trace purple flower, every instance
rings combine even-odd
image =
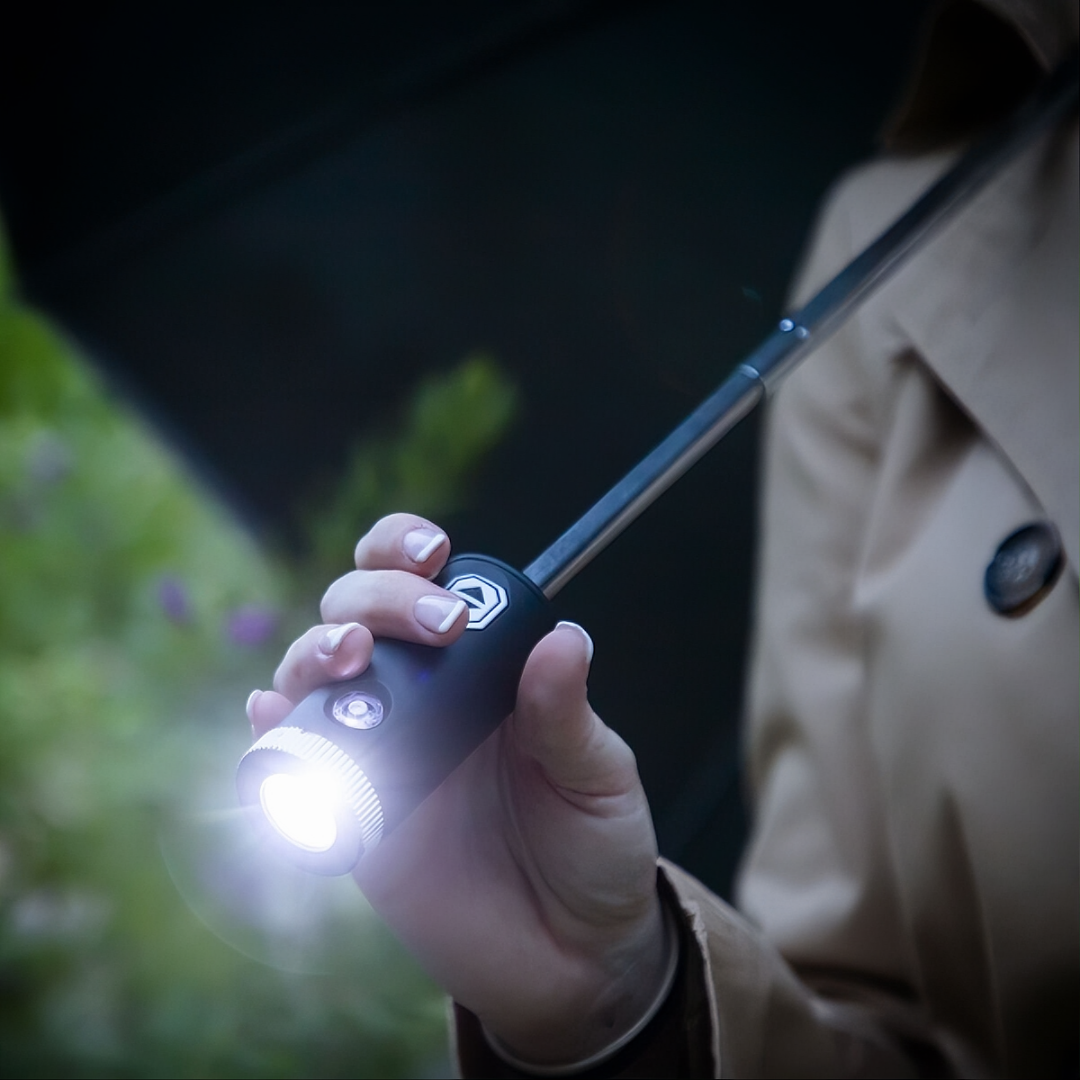
[[[227,632],[230,639],[237,644],[248,647],[256,647],[265,642],[275,631],[278,621],[278,616],[273,610],[257,605],[245,605],[235,610],[229,615],[227,623]]]
[[[73,468],[74,456],[68,444],[58,436],[50,432],[43,432],[36,438],[27,460],[27,472],[32,482],[41,486],[50,486],[66,478]]]
[[[191,618],[190,602],[187,589],[179,578],[172,576],[165,576],[160,579],[158,586],[158,601],[167,618],[171,621],[178,624],[187,624]]]

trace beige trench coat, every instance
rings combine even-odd
[[[960,1075],[1068,1076],[1077,1067],[1080,881],[1078,558],[1080,496],[1077,129],[1074,122],[1014,168],[785,386],[772,413],[751,748],[757,818],[739,895],[739,907],[762,934],[756,937],[676,871],[673,876],[704,928],[723,1075],[839,1075],[864,1068],[880,1076],[892,1047],[941,1057]],[[815,287],[882,228],[939,171],[939,160],[871,165],[844,184],[828,209],[804,281]],[[983,596],[983,575],[999,543],[1021,525],[1048,518],[1062,534],[1068,566],[1048,595],[1026,615],[1005,619]],[[821,1039],[822,1031],[851,1032],[855,1039]]]
[[[606,1075],[822,1076],[873,1075],[1076,1075],[1080,884],[1080,674],[1080,459],[1078,141],[1075,121],[1024,155],[784,385],[771,411],[749,750],[756,811],[754,838],[742,873],[738,914],[673,865],[660,868],[685,918],[684,960],[676,993],[635,1057],[612,1061]],[[839,185],[824,212],[798,292],[806,297],[893,220],[949,163],[944,154],[872,163]],[[1008,618],[993,611],[983,595],[983,575],[1000,542],[1020,526],[1049,519],[1061,534],[1067,565],[1049,593],[1023,616]],[[488,1054],[470,1014],[458,1012],[459,1049],[468,1076],[518,1075]]]

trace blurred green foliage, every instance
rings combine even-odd
[[[342,478],[309,509],[305,521],[310,542],[307,566],[317,583],[341,573],[342,552],[350,552],[358,538],[356,523],[404,508],[436,519],[460,507],[468,491],[468,480],[478,461],[499,442],[515,411],[516,392],[490,358],[479,353],[466,359],[451,377],[431,377],[418,388],[409,406],[400,431],[390,435],[375,434],[353,448]]]
[[[248,741],[242,703],[251,686],[266,685],[284,646],[306,620],[291,612],[312,610],[311,586],[345,570],[358,533],[380,514],[400,507],[434,515],[458,505],[477,460],[498,441],[513,413],[514,394],[492,361],[478,356],[418,389],[401,432],[357,446],[337,488],[308,517],[311,555],[298,563],[270,557],[198,483],[146,425],[111,398],[94,372],[46,320],[18,302],[0,241],[0,1076],[423,1076],[446,1069],[443,1000],[370,912],[349,880],[295,879],[277,869],[246,865],[233,831],[232,769]]]

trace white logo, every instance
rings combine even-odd
[[[445,587],[465,601],[469,609],[469,622],[466,630],[482,630],[492,623],[509,605],[506,590],[501,586],[478,575],[468,574],[454,579]]]

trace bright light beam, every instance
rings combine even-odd
[[[312,775],[299,776],[291,773],[274,773],[267,777],[260,786],[260,800],[264,813],[274,827],[286,840],[304,850],[317,853],[329,850],[336,841],[338,832],[334,804],[327,790],[328,786],[325,778]]]

